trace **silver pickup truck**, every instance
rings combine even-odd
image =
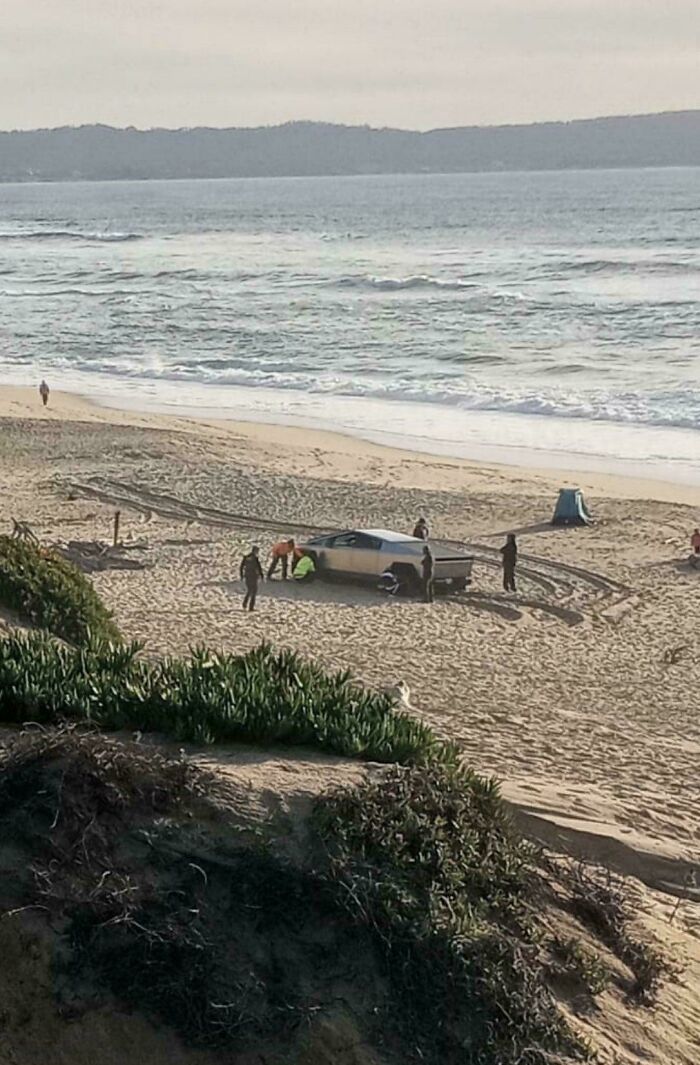
[[[358,580],[376,583],[384,572],[391,570],[407,591],[417,591],[421,581],[421,561],[425,542],[414,537],[383,529],[351,530],[319,536],[298,544],[299,549],[313,557],[319,577]],[[437,589],[464,590],[471,581],[473,560],[469,555],[450,552],[431,546],[434,562],[434,581]]]

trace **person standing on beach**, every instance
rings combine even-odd
[[[690,538],[691,550],[691,555],[689,561],[691,566],[696,569],[700,563],[700,529],[696,528]]]
[[[505,545],[501,549],[503,569],[503,587],[506,592],[516,592],[515,572],[517,561],[517,544],[515,534],[508,534]]]
[[[271,553],[271,562],[267,574],[267,579],[270,580],[277,569],[277,565],[281,563],[282,575],[282,580],[287,580],[290,560],[294,561],[295,545],[294,539],[289,539],[281,541],[273,546]]]
[[[243,600],[243,610],[254,611],[260,581],[265,580],[259,557],[259,548],[255,544],[249,554],[245,555],[240,564],[240,577],[246,584],[246,594]]]
[[[434,599],[434,560],[429,547],[425,546],[423,550],[423,554],[421,562],[422,572],[422,587],[425,603],[432,603]]]
[[[420,517],[415,526],[412,534],[415,538],[427,541],[429,538],[429,528],[425,518]]]
[[[39,387],[39,393],[41,397],[44,408],[48,405],[50,390],[48,385],[43,378]]]

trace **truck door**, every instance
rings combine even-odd
[[[357,578],[371,578],[380,574],[380,541],[375,538],[359,532],[349,532],[338,536],[334,540],[334,555],[337,560],[336,564],[340,571]]]

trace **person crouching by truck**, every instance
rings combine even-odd
[[[503,571],[503,587],[506,592],[516,592],[515,574],[518,552],[516,539],[514,534],[508,534],[505,545],[501,548]]]
[[[252,547],[251,551],[243,557],[240,566],[240,578],[245,582],[246,592],[243,601],[243,610],[251,612],[255,609],[259,583],[265,579],[259,558],[259,549],[257,545]]]
[[[282,580],[287,580],[291,562],[291,568],[294,569],[295,553],[295,543],[294,539],[288,539],[279,542],[273,546],[271,553],[271,561],[267,573],[267,579],[271,580],[278,567],[281,563]]]
[[[313,558],[307,554],[302,554],[295,566],[293,573],[293,580],[299,583],[310,583],[315,579],[316,573],[316,568]]]
[[[422,588],[425,603],[432,603],[434,600],[434,559],[429,547],[424,547],[421,563],[422,571]]]

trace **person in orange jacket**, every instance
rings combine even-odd
[[[288,539],[279,542],[273,546],[271,553],[271,560],[267,574],[267,580],[271,579],[279,564],[281,564],[282,574],[282,579],[286,580],[288,576],[290,559],[293,566],[296,555],[294,539]]]

